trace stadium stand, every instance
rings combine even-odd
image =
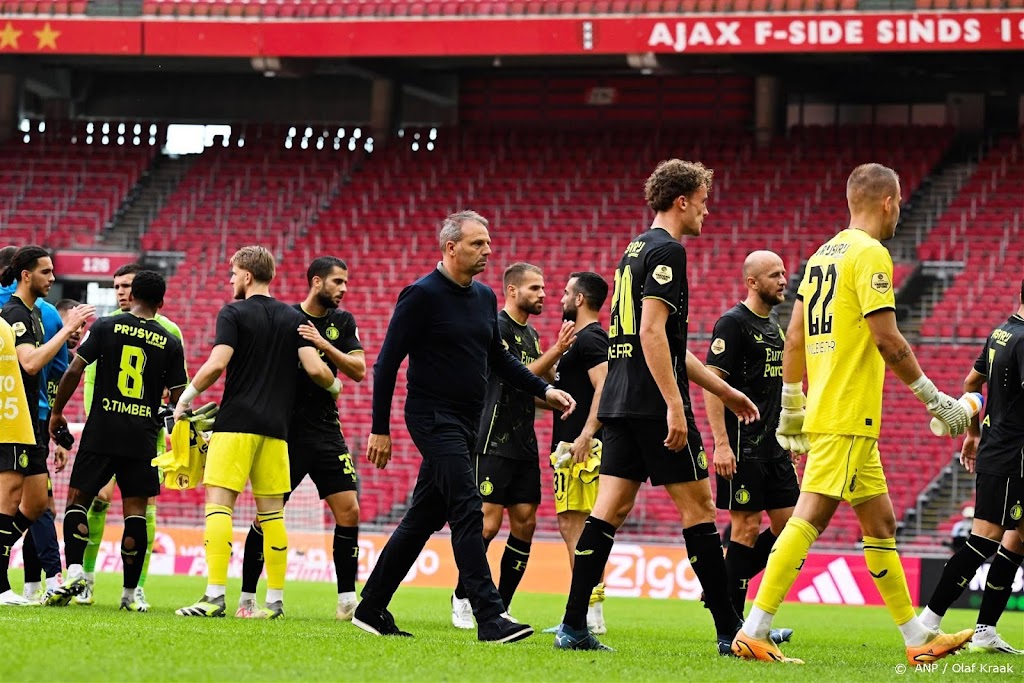
[[[371,366],[399,288],[429,270],[436,261],[436,222],[455,207],[472,206],[490,218],[495,254],[484,281],[500,290],[500,271],[513,260],[533,261],[545,268],[548,298],[545,313],[533,320],[545,340],[555,338],[561,289],[570,271],[587,268],[610,275],[624,241],[648,222],[640,193],[652,159],[675,155],[699,158],[718,170],[705,234],[690,246],[691,330],[699,352],[719,314],[741,297],[737,274],[744,255],[757,245],[780,252],[792,276],[798,274],[809,251],[846,222],[842,186],[856,150],[900,168],[908,198],[953,141],[951,129],[923,127],[804,127],[760,150],[748,133],[662,129],[658,135],[630,128],[579,133],[556,129],[408,129],[375,149],[356,129],[249,125],[237,127],[229,146],[215,145],[198,157],[141,240],[142,250],[183,251],[185,259],[171,279],[165,314],[179,323],[186,335],[190,367],[197,368],[211,348],[216,313],[228,295],[226,261],[237,246],[255,241],[270,245],[281,259],[276,295],[289,302],[305,296],[304,266],[319,253],[335,253],[349,262],[352,286],[344,305],[356,314]],[[0,150],[4,163],[0,208],[6,240],[39,238],[55,248],[95,242],[152,159],[154,147],[65,144],[88,135],[118,135],[118,123],[107,129],[77,127],[36,131]],[[998,247],[1017,234],[1019,214],[1014,201],[1020,142],[1008,139],[998,143],[966,189],[921,248],[921,259],[948,258],[966,221],[994,239],[989,249],[970,252],[993,271],[1018,255]],[[930,438],[916,401],[890,377],[881,442],[897,512],[913,506],[922,487],[949,460],[950,446]],[[402,509],[419,463],[400,422],[396,419],[396,458],[385,472],[361,468],[363,518],[385,524]],[[984,336],[1006,311],[999,286],[961,276],[922,332],[945,326],[944,311],[952,311],[968,337]],[[952,345],[954,335],[935,334],[946,343],[919,346],[921,361],[941,386],[956,390],[967,368],[944,360],[971,357],[975,346]],[[667,497],[644,490],[627,530],[636,536],[675,534],[679,519]],[[361,454],[368,429],[371,378],[361,384],[346,383],[343,401],[344,425],[352,451]],[[169,520],[193,521],[203,492],[165,493],[162,510]],[[856,519],[844,508],[822,542],[847,545],[857,539]],[[546,498],[540,514],[542,531],[555,531],[552,503]],[[550,417],[537,420],[540,444],[549,443]],[[704,422],[700,390],[693,392],[699,422]],[[989,315],[978,316],[978,302],[988,299]],[[911,266],[897,263],[897,284]],[[59,196],[60,212],[52,212],[52,196]],[[973,303],[969,318],[963,302],[968,295]]]
[[[964,267],[922,328],[922,337],[945,340],[981,342],[1010,312],[1020,292],[1014,278],[1024,269],[1024,255],[1018,247],[1023,233],[1021,224],[1024,207],[1021,198],[1024,187],[1024,147],[1018,135],[999,139],[944,215],[918,250],[920,260],[962,263]]]
[[[152,159],[157,149],[147,146],[92,145],[92,134],[86,134],[84,124],[81,131],[71,134],[65,130],[50,130],[48,135],[43,123],[43,131],[24,132],[21,138],[0,148],[0,222],[4,227],[5,240],[16,243],[34,240],[55,248],[94,245]],[[113,131],[95,130],[96,143],[105,136],[115,143],[117,137],[139,137],[129,127],[118,133],[116,124]]]
[[[181,250],[187,257],[169,283],[174,296],[163,311],[185,331],[190,366],[198,367],[212,346],[214,315],[228,295],[226,259],[241,244],[258,240],[272,246],[282,260],[276,296],[294,302],[305,296],[304,266],[317,254],[336,253],[350,265],[351,289],[344,305],[356,314],[371,366],[399,288],[429,270],[436,262],[436,222],[455,207],[472,206],[490,218],[495,255],[484,281],[500,290],[500,271],[513,260],[533,261],[545,268],[548,298],[545,313],[533,320],[546,340],[554,339],[561,289],[569,272],[586,267],[610,275],[623,242],[650,220],[640,196],[652,160],[676,154],[701,159],[718,169],[705,235],[690,246],[691,328],[699,351],[719,314],[741,297],[737,274],[744,255],[755,246],[767,246],[781,253],[791,274],[799,273],[806,254],[847,220],[842,189],[854,149],[901,168],[907,197],[938,161],[953,135],[946,128],[802,128],[767,148],[758,149],[747,132],[664,130],[655,138],[644,130],[608,129],[584,133],[550,129],[410,129],[368,154],[354,130],[252,126],[238,129],[244,145],[214,146],[198,158],[142,240],[144,250]],[[889,393],[883,437],[896,509],[912,506],[925,472],[933,473],[948,457],[948,447],[929,438],[917,403],[899,387]],[[361,468],[364,519],[386,524],[402,508],[419,463],[396,417],[396,457],[385,472]],[[677,533],[678,517],[667,497],[644,491],[627,530],[640,537]],[[371,379],[361,384],[347,383],[343,397],[344,425],[351,448],[361,454],[368,429]],[[193,518],[202,492],[164,495],[162,511]],[[848,544],[857,538],[853,515],[843,512],[822,542]],[[551,500],[545,500],[540,517],[543,531],[555,530]],[[549,443],[549,418],[538,419],[540,444]],[[697,390],[694,402],[703,423],[702,401]],[[334,141],[351,153],[333,153]]]
[[[861,4],[856,0],[144,0],[143,15],[171,17],[238,17],[291,20],[296,19],[369,19],[441,17],[497,17],[577,15],[629,15],[650,14],[687,15],[695,13],[768,12],[828,12],[861,10]],[[919,10],[969,10],[1023,7],[1022,0],[916,0],[912,7]]]
[[[377,20],[382,19],[477,17],[641,15],[686,15],[701,13],[878,11],[879,4],[864,8],[858,0],[142,0],[141,16],[159,18],[196,18],[200,19],[235,18],[282,20],[309,19]],[[1,0],[0,15],[60,16],[79,16],[88,14],[89,0]],[[917,10],[965,11],[1024,8],[1024,0],[914,0],[910,7]],[[126,2],[122,9],[124,15],[139,13],[137,5]]]
[[[88,5],[88,0],[3,0],[0,4],[0,14],[7,15],[70,16],[85,15]]]

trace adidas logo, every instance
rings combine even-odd
[[[845,559],[839,558],[827,564],[826,571],[819,574],[812,579],[812,585],[801,589],[797,594],[800,601],[806,603],[843,604],[864,605],[865,599]]]

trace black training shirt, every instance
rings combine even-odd
[[[1024,478],[1024,318],[1014,314],[990,334],[973,368],[987,378],[988,392],[982,423],[982,435],[977,458],[977,473]]]
[[[785,339],[775,310],[766,317],[758,316],[744,304],[740,303],[724,313],[715,325],[706,361],[706,366],[718,368],[725,373],[727,383],[748,396],[757,405],[761,416],[758,421],[744,425],[731,410],[725,409],[725,422],[730,444],[739,463],[745,460],[785,460],[789,455],[778,443],[775,434],[781,411],[782,369],[782,357]]]
[[[222,308],[217,318],[215,345],[226,345],[235,349],[226,369],[226,383],[219,413],[215,422],[214,431],[261,435],[286,440],[295,398],[297,349],[313,345],[298,334],[298,327],[306,322],[306,318],[292,307],[269,296],[255,295],[243,300],[231,302]]]
[[[103,455],[136,458],[149,460],[155,457],[157,437],[162,425],[157,416],[165,387],[170,390],[184,387],[188,381],[182,344],[154,319],[144,319],[130,313],[122,313],[96,321],[86,338],[77,349],[77,353],[87,364],[96,363],[96,375],[92,406],[83,431],[80,449]]]

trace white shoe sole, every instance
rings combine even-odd
[[[999,654],[1015,656],[1019,656],[1024,655],[1024,651],[1017,650],[1011,647],[1007,650],[994,645],[978,644],[972,642],[967,644],[966,651],[974,653]]]
[[[488,642],[496,644],[502,644],[516,642],[524,639],[534,634],[534,629],[531,627],[525,627],[499,640],[487,641]]]
[[[358,628],[366,632],[376,636],[380,636],[382,635],[379,631],[368,624],[362,621],[357,618],[353,617],[351,623]]]

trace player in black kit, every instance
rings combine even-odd
[[[743,275],[747,291],[746,299],[724,313],[716,323],[706,361],[706,367],[752,399],[758,405],[760,420],[744,425],[710,392],[703,392],[715,446],[713,461],[716,474],[718,509],[730,511],[731,539],[726,559],[730,595],[737,613],[743,615],[749,580],[763,570],[775,540],[792,514],[800,492],[793,460],[774,438],[781,410],[782,359],[785,337],[774,307],[785,300],[786,272],[782,259],[771,251],[755,251],[747,256],[743,265]],[[792,633],[790,629],[776,629],[772,639],[783,643]],[[760,527],[763,510],[769,514],[770,526],[761,533]]]
[[[55,592],[64,605],[86,585],[82,563],[89,538],[87,507],[102,487],[115,477],[123,500],[124,524],[121,553],[124,569],[124,587],[120,609],[145,613],[149,607],[134,596],[142,571],[148,539],[145,513],[148,498],[159,495],[160,485],[157,469],[150,463],[156,455],[156,440],[162,425],[157,415],[165,387],[170,393],[170,400],[176,403],[188,382],[182,343],[154,319],[165,298],[166,282],[159,273],[139,270],[131,285],[130,311],[96,321],[59,384],[49,424],[53,439],[67,424],[62,411],[77,388],[87,365],[97,363],[92,409],[86,422],[71,476],[63,528],[68,571],[67,582]]]
[[[55,279],[52,259],[46,250],[36,245],[26,245],[14,251],[0,277],[0,287],[15,286],[11,297],[0,309],[0,316],[9,326],[9,339],[0,351],[0,362],[7,368],[0,376],[4,408],[0,425],[0,606],[23,606],[35,603],[13,592],[8,581],[8,569],[12,548],[30,526],[41,517],[48,505],[48,439],[40,419],[40,387],[45,378],[45,368],[58,353],[74,330],[93,316],[95,309],[91,306],[76,307],[69,315],[69,324],[46,342],[39,302],[46,296]],[[83,584],[73,587],[77,593],[84,589]],[[51,604],[52,594],[48,594],[47,604]]]
[[[597,414],[601,395],[607,375],[609,340],[599,321],[600,312],[609,292],[608,284],[599,274],[592,272],[573,272],[569,277],[562,300],[563,317],[576,324],[576,340],[557,365],[554,385],[577,398],[577,411],[566,420],[555,419],[553,423],[550,461],[552,466],[555,504],[560,534],[567,545],[570,568],[574,566],[574,552],[586,520],[596,501],[598,488],[603,435]],[[599,582],[592,592],[587,618],[587,629],[597,636],[607,632],[603,612],[604,584]]]
[[[991,333],[964,384],[965,392],[980,392],[984,383],[989,386],[983,419],[973,418],[962,447],[961,460],[967,470],[977,473],[975,514],[970,537],[966,544],[947,561],[942,576],[920,618],[928,628],[938,629],[947,609],[961,594],[982,564],[992,557],[974,636],[969,646],[971,650],[1024,656],[1024,651],[1010,645],[996,632],[996,625],[1007,604],[1015,578],[1024,558],[1024,285],[1022,281],[1020,305],[1016,313]]]
[[[650,479],[653,486],[664,486],[679,511],[683,527],[683,535],[691,565],[703,587],[714,619],[719,642],[729,643],[742,623],[728,596],[722,544],[714,523],[715,513],[708,477],[707,460],[690,404],[689,385],[690,380],[719,396],[746,424],[758,418],[757,408],[748,398],[709,371],[687,348],[689,299],[686,252],[679,240],[684,235],[699,236],[707,210],[707,200],[713,172],[698,163],[674,159],[660,163],[645,184],[645,199],[655,215],[651,228],[629,242],[615,272],[609,332],[609,366],[598,414],[604,430],[601,482],[596,503],[576,547],[571,589],[562,623],[556,633],[555,647],[562,649],[608,650],[585,627],[591,591],[601,578],[613,544],[616,530],[624,523],[642,483]]]
[[[501,561],[498,590],[507,611],[528,563],[541,493],[539,454],[535,428],[536,403],[533,395],[510,386],[495,373],[491,371],[477,435],[474,462],[477,485],[483,501],[483,533],[485,545],[489,544],[500,530],[506,508],[508,512],[510,532]],[[542,313],[545,297],[543,273],[536,265],[519,262],[507,267],[504,274],[505,307],[498,314],[498,325],[503,346],[534,374],[549,381],[554,380],[554,366],[573,342],[573,324],[565,323],[555,344],[543,354],[537,329],[528,324],[529,316]],[[456,628],[469,629],[475,628],[468,596],[460,582],[452,596],[452,623]]]
[[[357,476],[351,455],[341,430],[337,401],[309,378],[305,371],[299,366],[295,400],[288,437],[288,451],[292,492],[307,475],[312,479],[322,500],[328,504],[335,518],[333,553],[338,593],[336,616],[339,620],[351,620],[357,602],[355,587],[359,553],[358,540],[359,508],[357,498]],[[365,360],[354,315],[338,308],[347,290],[349,268],[340,258],[325,256],[314,260],[307,269],[308,295],[303,302],[293,306],[309,320],[300,330],[300,335],[315,346],[334,376],[340,371],[351,380],[361,382],[365,375]],[[245,545],[242,588],[237,616],[247,617],[260,611],[254,595],[263,566],[263,534],[257,519],[251,525]]]

